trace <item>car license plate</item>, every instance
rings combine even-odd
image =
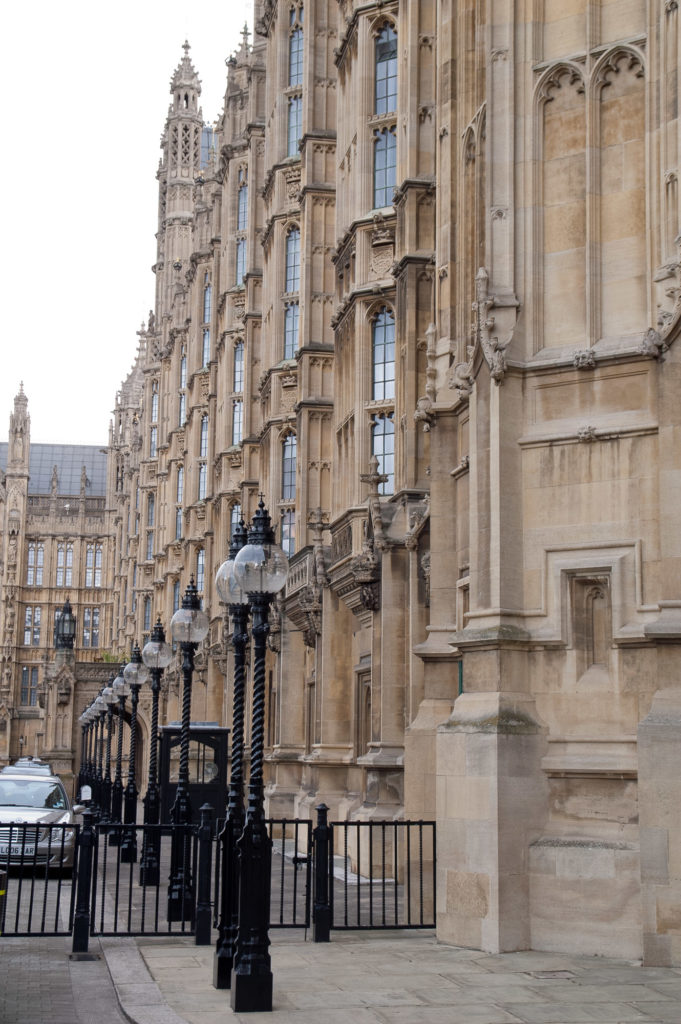
[[[0,858],[6,858],[8,855],[12,858],[20,858],[23,852],[24,858],[32,858],[35,853],[35,845],[12,845],[10,848],[7,843],[0,843]]]

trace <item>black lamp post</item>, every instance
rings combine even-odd
[[[99,693],[93,703],[95,734],[95,755],[93,797],[93,810],[95,823],[101,819],[102,773],[104,728],[104,719],[101,712],[105,710]]]
[[[85,713],[87,709],[85,708],[79,717],[79,721],[81,728],[81,747],[80,766],[78,776],[78,794],[85,783],[86,777],[87,752],[88,736],[88,724]]]
[[[288,572],[288,558],[275,543],[270,517],[261,498],[248,535],[248,543],[239,551],[234,564],[235,581],[247,595],[252,612],[252,629],[254,652],[251,752],[248,805],[243,833],[238,842],[240,875],[238,932],[231,990],[231,1007],[235,1012],[272,1011],[272,978],[268,931],[270,904],[272,842],[268,834],[264,816],[263,760],[264,752],[266,641],[269,628],[269,607],[274,595],[284,587]]]
[[[73,649],[76,631],[76,621],[68,598],[67,597],[61,611],[58,615],[55,626],[54,636],[56,648],[62,650],[69,650]]]
[[[104,765],[101,800],[101,823],[109,823],[111,819],[111,798],[112,792],[111,769],[111,751],[113,708],[114,696],[111,684],[114,680],[112,675],[109,685],[104,688],[101,696],[105,706],[105,711],[102,717],[106,716],[106,723],[107,727]]]
[[[157,776],[158,742],[158,705],[163,673],[172,660],[172,649],[165,641],[165,633],[159,617],[152,631],[150,639],[142,651],[143,662],[149,670],[151,678],[152,702],[150,739],[148,788],[144,800],[144,824],[154,826],[159,825],[160,815],[160,791]],[[159,885],[159,868],[160,836],[157,829],[145,830],[142,857],[140,863],[140,885]]]
[[[136,831],[138,790],[136,785],[135,774],[136,724],[139,692],[142,685],[148,679],[149,671],[142,662],[139,646],[135,644],[130,661],[124,670],[124,679],[130,690],[131,700],[130,729],[130,738],[127,783],[124,794],[124,824],[133,827],[124,831],[120,852],[120,862],[133,863],[137,861],[137,844]]]
[[[112,687],[115,698],[118,702],[118,724],[116,770],[112,788],[111,811],[110,820],[112,824],[120,824],[122,820],[123,793],[122,776],[123,730],[126,696],[126,685],[123,675],[123,666],[121,666]],[[118,829],[111,831],[109,835],[109,844],[113,846],[120,845],[121,837]]]
[[[237,584],[233,572],[235,558],[246,542],[247,535],[243,519],[233,532],[228,558],[220,567],[216,576],[216,589],[221,600],[227,604],[233,627],[232,640],[234,655],[232,735],[232,752],[227,814],[223,828],[219,836],[222,852],[221,898],[217,940],[213,966],[213,986],[218,989],[230,987],[238,927],[238,900],[239,884],[237,840],[243,831],[244,819],[243,790],[244,703],[246,647],[248,640],[247,626],[249,613],[248,598]]]
[[[190,863],[191,841],[189,826],[191,819],[191,810],[189,796],[189,756],[192,682],[195,650],[208,633],[209,623],[207,616],[201,609],[197,591],[192,577],[183,597],[182,606],[173,616],[170,625],[172,638],[180,644],[182,655],[183,693],[180,746],[180,759],[178,781],[175,799],[171,812],[171,821],[174,826],[171,851],[171,869],[168,892],[168,921],[191,920],[193,916],[193,882]]]

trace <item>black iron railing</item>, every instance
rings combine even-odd
[[[73,923],[75,887],[70,884],[77,870],[78,843],[78,825],[54,824],[25,824],[13,823],[0,828],[0,870],[7,874],[6,894],[0,922],[0,933],[5,936],[52,935],[67,935],[71,933]]]

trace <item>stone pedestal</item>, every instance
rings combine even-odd
[[[545,730],[537,717],[533,699],[522,693],[479,692],[462,694],[456,701],[449,721],[439,727],[437,737],[438,904],[437,931],[439,940],[496,953],[530,948],[530,927],[528,853],[530,843],[541,833],[547,809],[547,783],[540,766],[545,747]]]

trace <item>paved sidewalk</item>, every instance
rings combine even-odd
[[[653,1024],[681,1024],[681,969],[645,968],[624,961],[531,952],[493,955],[438,944],[432,933],[335,933],[330,944],[305,943],[300,932],[271,932],[274,981],[274,1013],[232,1014],[228,992],[212,988],[212,947],[195,947],[190,940],[139,940],[134,949],[130,939],[109,946],[102,944],[124,1011],[136,1024],[223,1024],[230,1020],[252,1024],[269,1021],[273,1024],[393,1024],[625,1024],[638,1021]]]

